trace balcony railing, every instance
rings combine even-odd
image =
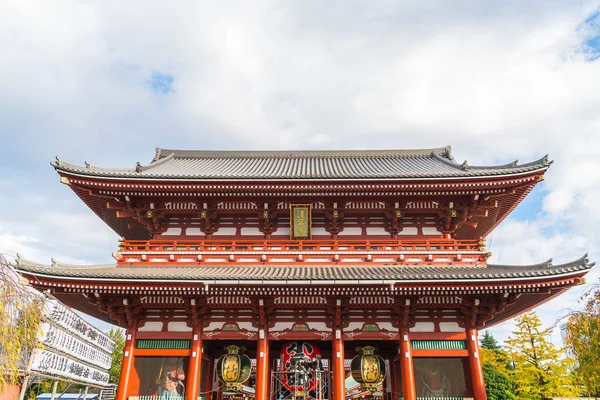
[[[121,240],[119,246],[119,251],[113,254],[119,263],[162,263],[166,262],[219,264],[244,263],[296,263],[300,262],[333,264],[342,263],[414,264],[431,263],[457,263],[468,264],[485,262],[490,254],[486,251],[484,242],[473,240],[444,240],[308,240],[304,241],[276,240],[151,240],[144,241],[134,240]]]

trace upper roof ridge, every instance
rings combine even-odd
[[[252,151],[174,150],[157,148],[153,159],[146,166],[137,161],[136,166],[125,168],[106,168],[96,167],[86,162],[84,167],[67,163],[59,159],[51,164],[60,172],[108,178],[159,179],[200,179],[211,180],[218,179],[231,180],[262,179],[287,180],[322,179],[326,180],[353,179],[441,179],[497,177],[527,173],[542,172],[552,163],[545,157],[526,164],[519,165],[515,162],[498,166],[469,166],[466,161],[460,164],[453,158],[450,146],[431,149],[396,150],[352,150]]]
[[[442,162],[452,167],[457,169],[466,171],[470,169],[480,170],[499,169],[525,168],[533,166],[542,166],[549,167],[553,162],[552,160],[548,160],[548,154],[536,160],[523,164],[519,164],[518,159],[512,162],[507,163],[498,165],[487,165],[483,166],[477,165],[469,165],[466,159],[462,164],[457,162],[453,157],[450,159],[444,157],[437,153],[432,152],[432,156]]]
[[[514,269],[531,269],[535,268],[540,269],[561,269],[579,266],[583,265],[591,268],[596,264],[589,262],[588,254],[586,253],[578,259],[561,264],[555,265],[552,258],[544,262],[534,264],[526,265],[502,264],[488,264],[489,267],[516,268]]]
[[[16,260],[10,264],[16,267],[24,267],[43,268],[47,269],[49,268],[61,270],[64,269],[71,269],[75,270],[82,269],[94,269],[111,268],[115,268],[117,264],[103,264],[81,265],[64,263],[51,258],[51,262],[49,265],[30,260],[25,258],[21,255],[17,254]]]
[[[536,160],[523,164],[519,164],[518,159],[512,162],[500,165],[480,166],[473,166],[469,165],[468,168],[477,169],[487,169],[491,168],[500,169],[506,168],[504,169],[515,168],[521,168],[538,165],[550,166],[553,162],[553,160],[548,160],[548,154]]]
[[[265,150],[258,151],[250,150],[182,150],[157,148],[153,162],[163,159],[173,154],[177,158],[296,158],[307,157],[305,158],[318,157],[395,157],[418,156],[429,156],[433,153],[442,156],[446,158],[451,157],[450,152],[450,145],[445,147],[426,149],[358,150]]]
[[[50,165],[56,169],[73,170],[79,171],[100,172],[135,172],[137,168],[127,168],[129,167],[121,168],[111,168],[94,166],[86,161],[83,167],[82,166],[66,162],[61,159],[57,156],[55,162],[50,162]]]
[[[73,264],[61,262],[53,258],[51,260],[51,264],[53,268],[60,269],[78,270],[83,269],[96,269],[115,268],[117,264],[97,264],[83,265]]]
[[[551,258],[547,260],[539,263],[525,265],[505,264],[488,264],[489,267],[497,267],[501,266],[503,268],[514,268],[518,269],[523,268],[533,268],[542,269],[546,268],[553,267],[552,263],[553,259]]]

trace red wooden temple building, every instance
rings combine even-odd
[[[303,398],[346,400],[347,365],[358,347],[373,346],[385,362],[385,379],[380,387],[386,399],[486,399],[478,346],[478,330],[504,321],[545,302],[582,282],[591,265],[586,257],[557,266],[550,261],[523,266],[489,264],[485,239],[542,179],[551,164],[546,157],[530,163],[493,166],[473,166],[455,161],[449,148],[421,150],[353,151],[186,151],[158,149],[151,163],[130,168],[104,168],[72,165],[58,159],[53,165],[60,177],[90,209],[122,237],[114,254],[115,263],[104,265],[68,265],[55,261],[47,266],[20,258],[15,265],[34,287],[50,291],[65,304],[128,330],[117,400],[165,394],[165,382],[174,383],[185,400],[253,397],[257,400],[280,400],[299,396],[284,389],[292,380],[285,357],[299,350],[306,356],[321,354],[322,387],[301,393]],[[228,391],[214,379],[217,359],[231,346],[246,347],[245,354],[256,362],[242,394]]]

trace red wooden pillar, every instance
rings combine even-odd
[[[389,377],[391,385],[390,385],[392,393],[390,397],[392,400],[396,400],[400,397],[400,393],[398,385],[398,371],[396,367],[396,361],[393,355],[389,360],[389,368],[390,372]]]
[[[191,356],[189,360],[188,373],[187,380],[188,378],[188,385],[185,396],[185,400],[198,400],[202,361],[202,323],[198,322],[194,328],[193,333],[191,347]]]
[[[332,376],[333,400],[345,400],[345,383],[346,377],[344,360],[345,360],[344,344],[341,329],[338,327],[335,331],[332,346],[332,356],[333,372]]]
[[[206,391],[210,392],[206,394],[205,398],[209,400],[217,400],[213,396],[213,386],[214,366],[214,358],[210,357],[205,358],[207,371],[205,378],[204,386],[206,387]]]
[[[472,385],[473,391],[474,400],[487,400],[486,392],[480,356],[478,342],[478,333],[476,329],[467,329],[467,345]]]
[[[134,367],[134,351],[136,343],[137,329],[137,325],[134,325],[127,330],[126,335],[126,340],[123,351],[123,358],[116,400],[126,400],[131,393],[130,382],[130,376]]]
[[[408,327],[402,327],[400,330],[400,366],[402,377],[402,387],[404,400],[416,400],[416,392],[414,372],[414,367],[412,355],[412,350]]]
[[[259,336],[257,350],[256,385],[255,390],[255,400],[268,400],[269,396],[270,366],[269,361],[269,348],[268,335],[266,329],[259,329]]]

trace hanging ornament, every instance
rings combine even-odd
[[[224,390],[240,392],[242,384],[248,380],[251,374],[251,362],[248,356],[244,354],[239,354],[240,351],[245,351],[247,347],[231,345],[226,347],[228,353],[221,356],[218,361],[217,366],[217,374],[218,378],[224,385]]]
[[[371,346],[365,346],[361,348],[359,347],[355,349],[359,354],[352,359],[351,364],[351,371],[353,379],[360,384],[361,390],[377,390],[379,385],[382,383],[385,378],[385,364],[383,358],[378,355],[374,354],[375,348]]]

